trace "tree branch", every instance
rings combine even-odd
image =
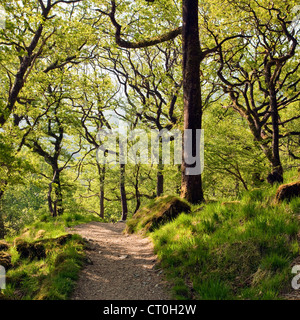
[[[121,32],[122,26],[117,22],[115,17],[116,9],[116,5],[115,0],[111,0],[111,5],[112,5],[110,13],[105,12],[100,9],[96,9],[96,10],[109,17],[112,23],[115,28],[115,39],[118,46],[125,48],[143,48],[151,46],[171,40],[175,38],[180,35],[181,35],[182,31],[182,27],[179,27],[164,34],[153,38],[151,39],[147,39],[137,42],[133,42],[125,40],[123,40],[121,36]]]

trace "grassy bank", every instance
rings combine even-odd
[[[6,289],[2,291],[0,298],[6,299],[29,300],[63,300],[69,298],[74,288],[80,270],[87,261],[84,250],[85,244],[82,238],[77,235],[67,235],[65,228],[79,223],[88,222],[89,218],[78,215],[65,215],[58,218],[44,217],[41,222],[37,222],[27,227],[16,237],[11,237],[5,239],[9,246],[7,252],[11,257],[11,266],[7,272],[6,277]]]
[[[300,198],[295,198],[289,203],[273,204],[274,187],[247,192],[239,201],[210,203],[203,206],[193,206],[190,213],[182,213],[174,220],[148,233],[153,239],[156,253],[170,281],[174,284],[173,291],[175,299],[278,299],[282,293],[290,288],[291,274],[291,263],[299,254],[299,234]]]

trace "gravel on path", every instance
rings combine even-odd
[[[79,234],[88,241],[87,255],[90,262],[81,272],[77,285],[71,299],[76,300],[170,300],[170,286],[164,279],[163,271],[156,268],[157,259],[153,252],[153,245],[149,238],[143,238],[138,235],[127,235],[123,233],[126,224],[122,222],[114,223],[108,223],[92,222],[70,228],[69,232]]]

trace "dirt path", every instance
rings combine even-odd
[[[69,232],[79,234],[88,240],[90,245],[87,254],[92,263],[86,266],[81,273],[77,286],[73,294],[72,299],[89,300],[166,300],[171,299],[168,288],[168,284],[163,279],[162,271],[155,268],[156,261],[156,257],[153,252],[153,247],[150,240],[136,235],[124,235],[122,232],[126,224],[120,222],[115,224],[107,223],[92,222],[87,224],[80,225],[70,229]]]

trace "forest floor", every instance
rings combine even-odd
[[[156,268],[157,261],[153,251],[153,246],[150,239],[135,235],[127,235],[123,233],[125,227],[125,223],[119,222],[114,224],[110,223],[91,222],[70,228],[69,232],[79,234],[88,241],[87,255],[91,263],[86,266],[81,272],[77,285],[71,299],[77,300],[171,300],[170,286],[164,278],[162,270]]]

